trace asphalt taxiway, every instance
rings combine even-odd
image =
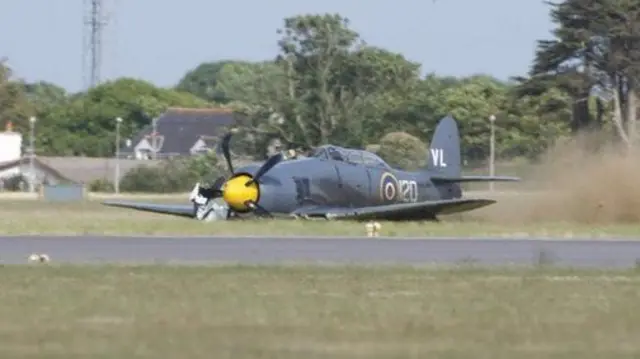
[[[470,263],[499,265],[504,264],[529,265],[543,263],[559,265],[598,267],[631,267],[640,263],[640,240],[589,239],[550,240],[546,239],[474,238],[434,238],[422,239],[394,238],[256,237],[203,237],[87,236],[0,236],[0,264],[25,264],[30,253],[45,253],[56,263],[164,263],[187,264],[212,263],[273,264],[281,263],[340,264],[440,264]]]

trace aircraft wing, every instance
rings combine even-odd
[[[102,202],[102,204],[109,206],[127,208],[143,211],[166,214],[190,218],[195,218],[195,212],[193,204],[162,204],[146,203],[111,200]]]
[[[436,215],[449,214],[472,210],[492,204],[496,202],[495,200],[483,199],[451,199],[447,200],[428,201],[413,203],[404,203],[356,208],[316,206],[303,207],[293,212],[294,215],[313,217],[326,217],[340,219],[367,219],[390,220],[408,220],[433,219]]]

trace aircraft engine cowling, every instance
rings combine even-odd
[[[239,173],[230,178],[222,187],[223,197],[224,201],[228,204],[230,208],[237,212],[242,213],[249,212],[252,208],[247,204],[252,203],[258,203],[260,196],[260,186],[258,182],[252,181],[253,177],[249,174],[245,173]]]
[[[260,197],[260,178],[284,159],[283,154],[279,153],[268,158],[257,170],[253,175],[243,171],[235,172],[231,159],[229,146],[233,131],[224,136],[220,147],[226,160],[229,171],[233,176],[223,184],[221,188],[222,196],[231,211],[239,213],[244,213],[252,211],[261,216],[272,216],[269,212],[258,204]]]

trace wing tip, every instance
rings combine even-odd
[[[460,182],[519,182],[523,180],[520,177],[510,176],[467,176],[453,177],[431,176],[431,180],[435,182],[453,183]]]
[[[183,217],[193,218],[195,214],[194,208],[190,205],[179,205],[156,203],[146,203],[130,201],[106,200],[101,202],[102,205],[141,211],[173,215]]]
[[[460,199],[466,202],[466,203],[477,204],[489,205],[497,203],[497,200],[493,199],[483,198],[462,198]]]
[[[101,204],[107,206],[122,207],[126,207],[131,205],[135,205],[137,203],[125,201],[111,200],[105,200],[101,202]]]

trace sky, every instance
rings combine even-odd
[[[225,59],[262,60],[273,58],[277,53],[277,29],[281,27],[285,17],[308,13],[338,13],[350,19],[352,28],[368,43],[401,53],[408,59],[422,64],[423,73],[434,72],[440,75],[463,76],[480,73],[488,74],[504,80],[527,72],[535,51],[536,40],[550,38],[552,27],[549,17],[549,8],[540,0],[304,0],[230,0],[103,0],[107,23],[104,30],[101,79],[106,80],[124,76],[144,79],[164,87],[175,85],[186,72],[201,63]],[[87,0],[5,0],[0,9],[0,58],[5,56],[17,76],[28,81],[46,81],[55,83],[73,92],[83,90],[88,82],[84,69],[90,61],[83,59],[88,30],[84,23],[89,7]]]

